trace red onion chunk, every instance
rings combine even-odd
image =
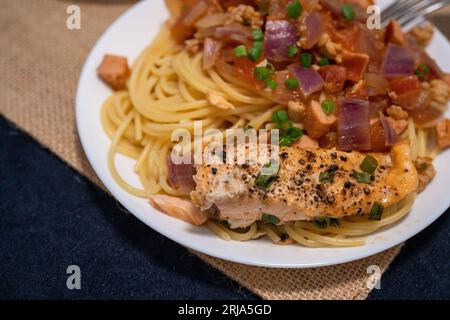
[[[221,48],[221,43],[213,39],[207,37],[204,42],[203,55],[203,69],[207,69],[213,66],[215,63]]]
[[[195,189],[195,183],[192,176],[196,174],[196,170],[193,164],[174,164],[169,155],[166,160],[167,165],[168,169],[168,182],[170,186],[179,190],[182,192],[189,192]]]
[[[304,33],[305,39],[305,43],[302,43],[302,47],[306,49],[312,48],[319,40],[325,31],[324,27],[324,22],[320,13],[316,11],[312,11],[312,12],[306,15],[303,19],[303,23],[306,28],[305,35]]]
[[[196,21],[200,19],[206,12],[208,8],[208,6],[205,1],[201,0],[203,1],[198,1],[188,12],[186,16],[185,16],[183,20],[186,25],[194,25]]]
[[[251,30],[247,27],[244,26],[240,24],[231,24],[216,28],[215,34],[215,38],[220,39],[226,38],[229,39],[235,40],[239,42],[245,43],[247,40],[251,38]]]
[[[386,143],[387,146],[391,146],[397,142],[399,138],[397,134],[390,124],[386,117],[380,112],[380,120],[383,127],[385,133]]]
[[[340,108],[338,126],[338,149],[348,151],[357,150],[369,150],[371,147],[369,113],[369,103],[367,100],[363,100],[350,98],[343,98],[340,102]]]
[[[399,77],[406,76],[414,74],[415,68],[415,60],[414,56],[411,52],[404,48],[400,46],[390,43],[387,48],[386,51],[383,64],[381,70],[381,74],[385,77]]]
[[[297,39],[297,30],[294,24],[284,20],[270,20],[266,22],[264,49],[265,57],[270,60],[276,62],[280,62],[290,60],[290,58],[288,55],[288,47],[296,43]]]
[[[299,88],[301,92],[305,98],[313,93],[321,90],[324,86],[324,82],[322,78],[318,72],[311,68],[305,68],[297,64],[296,65],[292,65],[288,67],[289,69],[299,81]]]

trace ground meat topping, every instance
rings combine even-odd
[[[252,6],[248,5],[241,4],[235,7],[229,7],[227,13],[228,17],[227,24],[235,22],[250,26],[253,30],[259,28],[263,25],[263,21],[259,12],[255,10]]]

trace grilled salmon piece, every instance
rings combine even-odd
[[[365,153],[320,149],[306,149],[298,147],[280,148],[280,164],[278,173],[273,182],[265,189],[254,183],[265,163],[237,165],[226,164],[198,166],[195,177],[196,189],[190,193],[193,203],[203,211],[207,211],[213,218],[228,221],[232,228],[244,227],[262,219],[263,214],[275,215],[282,222],[309,220],[319,217],[339,218],[352,215],[369,213],[375,201],[386,207],[401,200],[407,195],[416,190],[418,186],[418,175],[410,156],[410,148],[407,141],[401,141],[392,147],[391,153],[382,153],[370,154],[377,160],[378,165],[370,180],[364,183],[357,172],[361,173],[360,165],[366,157]]]

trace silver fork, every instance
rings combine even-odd
[[[398,0],[383,10],[381,14],[381,21],[382,27],[386,27],[391,20],[395,19],[405,31],[407,31],[425,21],[425,16],[450,4],[450,0]]]

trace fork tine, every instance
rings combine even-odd
[[[399,20],[400,25],[405,28],[409,29],[419,24],[424,20],[424,16],[442,8],[450,4],[450,0],[443,0],[439,1],[435,1],[435,3],[427,7],[422,9],[419,15],[411,13],[410,15],[403,17],[403,19]]]
[[[410,28],[412,24],[416,25],[424,20],[418,18],[423,16],[450,4],[450,0],[401,0],[385,9],[381,14],[382,18],[382,27],[386,27],[389,22],[394,19],[398,21],[401,26],[404,27],[408,26]]]
[[[412,5],[416,4],[421,1],[419,0],[398,0],[400,1],[396,1],[388,7],[383,10],[381,16],[382,14],[382,20],[387,21],[391,20],[394,17],[399,13],[404,11],[406,9]]]
[[[402,12],[399,13],[396,17],[397,22],[401,25],[406,20],[413,16],[417,16],[424,15],[424,10],[439,3],[445,1],[443,0],[427,0],[423,1],[420,1],[406,10]]]

